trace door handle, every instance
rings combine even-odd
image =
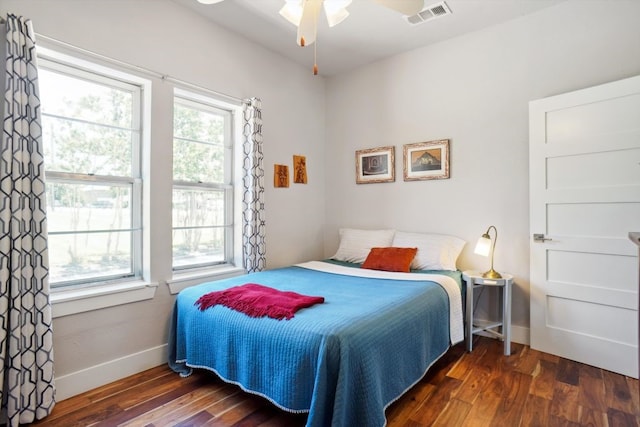
[[[533,238],[534,242],[541,242],[550,241],[553,239],[551,238],[546,238],[544,234],[533,234]]]

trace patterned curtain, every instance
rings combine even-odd
[[[54,372],[52,342],[52,314],[49,297],[48,259],[42,136],[35,51],[34,34],[31,21],[10,14],[6,21],[4,97],[2,108],[2,131],[0,152],[0,361],[2,406],[0,422],[13,427],[42,418],[49,414],[55,404]]]
[[[264,198],[264,176],[262,138],[261,100],[257,98],[244,100],[243,133],[244,138],[243,145],[243,266],[248,273],[264,270],[266,266],[265,225]]]

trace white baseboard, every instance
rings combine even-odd
[[[511,329],[512,341],[515,342],[526,345],[530,345],[530,328],[516,325],[512,325]]]
[[[55,378],[56,390],[56,400],[60,401],[148,369],[167,363],[167,344],[159,346],[136,353]],[[529,327],[512,325],[512,341],[526,345],[530,344]]]
[[[75,372],[55,378],[56,392],[56,400],[60,401],[76,395],[104,385],[151,368],[167,363],[167,344],[162,345],[116,359]]]

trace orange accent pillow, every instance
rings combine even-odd
[[[410,266],[417,252],[417,248],[386,247],[382,248],[374,247],[370,251],[361,268],[397,272],[410,272]]]

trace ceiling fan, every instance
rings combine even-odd
[[[318,18],[321,8],[324,8],[325,13],[329,26],[332,27],[343,21],[349,14],[347,7],[351,4],[352,0],[285,0],[285,4],[279,12],[283,17],[293,24],[297,26],[297,44],[303,47],[313,44],[316,40],[317,34]],[[424,8],[424,0],[370,0],[372,1],[407,16],[415,15]],[[215,4],[224,0],[196,0],[203,4]],[[317,64],[314,63],[313,71],[316,75],[318,72]]]

